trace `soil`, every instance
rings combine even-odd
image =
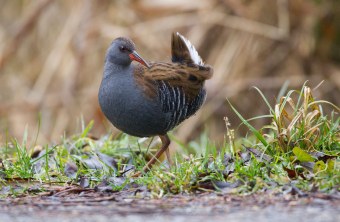
[[[169,195],[161,198],[150,198],[150,193],[144,189],[139,188],[116,192],[108,192],[101,190],[79,188],[74,186],[62,187],[55,186],[48,191],[32,195],[33,191],[28,195],[0,199],[0,221],[23,221],[27,222],[36,221],[70,221],[74,222],[81,221],[131,221],[136,222],[143,221],[196,221],[200,220],[217,222],[222,221],[288,221],[340,221],[340,194],[307,193],[282,193],[267,192],[242,196],[223,193],[207,192],[192,194]]]

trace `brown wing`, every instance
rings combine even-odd
[[[157,95],[157,84],[154,84],[158,81],[162,81],[168,84],[173,87],[180,87],[184,92],[189,99],[193,99],[196,97],[203,86],[204,81],[211,78],[213,73],[213,69],[209,66],[200,66],[192,64],[188,65],[176,63],[150,63],[151,67],[147,68],[141,65],[137,65],[134,73],[136,81],[139,86],[143,88],[144,92],[149,96],[153,96]]]

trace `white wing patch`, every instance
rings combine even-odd
[[[189,40],[188,40],[183,36],[177,32],[176,34],[181,38],[186,45],[190,54],[192,60],[195,64],[200,65],[204,65],[204,64],[202,60],[194,46],[193,46]]]

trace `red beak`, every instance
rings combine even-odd
[[[150,68],[150,66],[139,54],[135,51],[134,51],[130,54],[129,55],[130,59],[136,61],[145,66],[148,68]]]

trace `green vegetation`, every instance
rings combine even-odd
[[[55,183],[62,184],[69,183],[78,184],[82,187],[107,186],[113,191],[145,186],[150,190],[152,196],[160,197],[168,193],[173,194],[215,190],[219,192],[238,193],[244,194],[269,190],[281,192],[290,187],[303,191],[315,191],[330,192],[340,189],[340,126],[339,107],[326,101],[316,100],[313,96],[309,87],[303,86],[301,91],[292,90],[279,97],[276,105],[272,107],[260,90],[256,89],[268,106],[269,114],[247,120],[229,103],[233,110],[250,130],[250,134],[244,138],[234,138],[234,131],[225,117],[226,125],[225,144],[218,146],[210,141],[204,133],[198,142],[192,142],[186,145],[178,143],[183,149],[183,153],[174,155],[174,166],[169,168],[166,164],[160,164],[139,178],[130,178],[129,175],[135,167],[138,170],[142,168],[146,161],[157,148],[153,139],[138,139],[122,134],[115,138],[108,136],[93,140],[89,135],[93,122],[83,127],[82,133],[68,139],[64,138],[61,144],[53,145],[28,147],[26,130],[21,144],[14,139],[0,148],[1,159],[0,166],[1,195],[18,195],[29,191],[25,184],[21,190],[13,189],[24,182]],[[270,118],[270,124],[256,130],[250,123],[260,118]],[[331,107],[332,111],[327,115],[324,111],[325,106]]]

